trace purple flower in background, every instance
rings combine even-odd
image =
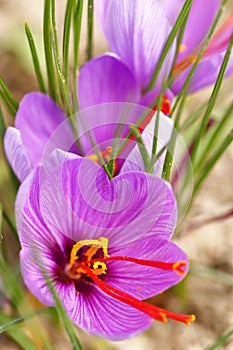
[[[139,103],[149,106],[154,100],[161,90],[162,82],[168,75],[172,66],[173,59],[175,52],[175,42],[170,50],[163,67],[160,72],[155,86],[153,91],[147,92],[146,91],[162,52],[168,36],[172,28],[167,17],[164,9],[161,5],[160,1],[152,0],[145,1],[137,0],[132,1],[124,0],[111,0],[107,1],[95,1],[95,7],[101,21],[104,33],[106,36],[110,49],[117,55],[115,59],[125,63],[133,74],[140,89],[141,97]],[[172,96],[171,92],[167,91],[168,99],[171,100]]]
[[[196,59],[203,43],[216,15],[221,2],[220,0],[210,0],[206,1],[203,7],[203,0],[194,0],[187,23],[182,42],[180,46],[176,65],[173,74],[175,81],[172,87],[173,94],[178,94]],[[231,38],[233,31],[233,12],[212,38],[204,53],[200,62],[191,80],[189,87],[189,92],[193,93],[207,86],[215,83],[221,65],[226,52],[227,47]],[[184,0],[174,1],[162,0],[169,18],[172,24],[174,23],[184,3]],[[233,72],[233,54],[231,56],[225,77],[230,76]]]
[[[147,88],[150,80],[170,31],[176,19],[184,4],[185,0],[152,0],[144,1],[136,0],[132,1],[124,0],[109,0],[107,1],[99,0],[95,2],[95,7],[98,14],[106,37],[111,50],[118,55],[119,59],[122,59],[132,71],[140,85],[142,92]],[[178,94],[198,54],[200,48],[213,21],[220,4],[220,0],[207,0],[203,6],[203,0],[194,0],[187,23],[179,53],[176,66],[173,72],[173,77],[175,81],[172,87],[173,94]],[[233,17],[231,15],[209,44],[199,65],[190,83],[189,90],[191,93],[215,82],[228,44],[232,34],[233,26]],[[147,93],[142,100],[144,103],[154,99],[156,95],[160,91],[162,79],[168,74],[174,57],[174,47],[172,47],[164,64],[154,92]],[[232,56],[225,76],[227,76],[233,73],[233,61]]]
[[[127,67],[117,61],[109,54],[103,64],[102,60],[97,59],[88,65],[88,69],[84,66],[81,70],[78,77],[79,105],[81,110],[89,109],[83,113],[79,114],[76,120],[82,149],[78,148],[75,143],[77,138],[72,130],[71,125],[62,109],[58,107],[50,97],[41,93],[32,93],[25,95],[19,106],[15,120],[15,128],[9,127],[6,133],[4,142],[7,158],[13,169],[21,181],[27,176],[32,168],[41,161],[45,151],[49,154],[56,148],[60,148],[66,151],[70,151],[77,154],[86,156],[93,148],[89,138],[85,134],[90,131],[92,136],[97,144],[104,147],[104,141],[113,139],[119,124],[135,124],[140,115],[140,113],[130,113],[129,110],[125,119],[122,116],[125,106],[114,104],[116,102],[130,103],[138,100],[139,92],[136,86],[134,77]],[[123,127],[119,137],[126,135],[129,128]],[[101,103],[106,105],[101,107]],[[146,110],[141,109],[141,113]],[[92,106],[98,107],[91,109]]]
[[[22,275],[28,288],[43,304],[54,306],[54,301],[44,277],[44,272],[49,276],[68,315],[77,325],[92,334],[114,340],[123,339],[149,328],[153,319],[165,322],[169,318],[188,324],[194,320],[194,316],[176,314],[141,301],[144,299],[160,293],[181,280],[187,271],[187,258],[183,251],[169,240],[174,229],[174,219],[171,225],[171,217],[176,216],[176,204],[170,185],[163,180],[142,172],[131,172],[121,174],[110,181],[102,168],[88,159],[60,151],[55,151],[44,164],[35,168],[22,184],[19,190],[16,203],[16,222],[22,249],[20,254]]]

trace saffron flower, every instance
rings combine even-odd
[[[107,1],[99,0],[95,2],[95,7],[110,48],[118,57],[118,59],[123,61],[131,70],[141,87],[142,103],[152,102],[161,89],[161,83],[170,72],[171,65],[175,56],[175,42],[171,49],[168,53],[156,83],[155,89],[149,93],[147,90],[148,86],[156,67],[168,36],[185,2],[184,0],[152,0],[144,1],[136,0],[132,1],[124,0],[109,0]],[[171,88],[172,92],[176,95],[178,94],[195,61],[220,5],[220,0],[207,0],[203,7],[203,1],[199,0],[194,0],[191,9],[190,13],[184,33],[183,41],[179,48],[179,52],[175,67],[172,72],[172,77],[174,82]],[[189,88],[190,93],[194,92],[215,82],[229,42],[232,34],[233,26],[233,15],[231,15],[215,35],[206,49],[201,61],[192,78]],[[226,77],[233,73],[233,56],[232,54],[226,74]],[[168,92],[170,101],[173,96]]]
[[[130,125],[136,124],[140,116],[146,113],[147,117],[141,125],[141,132],[145,128],[154,115],[154,112],[139,105],[130,104],[126,101],[130,101],[129,94],[133,89],[128,75],[123,74],[125,81],[119,85],[111,86],[110,76],[104,77],[103,78],[90,74],[90,68],[84,66],[80,73],[79,80],[80,90],[80,104],[84,109],[77,113],[75,120],[77,124],[78,134],[77,138],[71,126],[70,121],[60,107],[47,95],[38,92],[26,94],[19,106],[15,120],[15,127],[9,127],[4,138],[4,144],[6,155],[11,166],[20,181],[23,181],[34,167],[48,156],[53,150],[58,148],[82,156],[86,156],[98,163],[96,145],[101,153],[103,160],[107,162],[111,159],[114,142],[115,142],[115,149],[123,141],[130,131]],[[168,142],[172,131],[173,124],[169,118],[163,117],[161,112],[161,117],[166,119],[161,121],[160,126],[159,133],[166,128],[166,135],[161,140],[161,147]],[[122,161],[118,160],[118,173],[120,170],[121,166],[136,143],[132,138],[127,145],[121,152],[120,157]],[[92,62],[92,68],[93,72],[96,63]],[[100,88],[99,84],[101,82],[106,85]],[[92,84],[92,90],[85,89]],[[122,103],[114,103],[118,101],[125,101]],[[76,143],[78,137],[79,144]],[[95,76],[96,80],[92,77]]]
[[[187,272],[188,264],[186,254],[170,240],[174,227],[176,211],[175,200],[169,184],[163,180],[142,172],[131,172],[121,174],[110,181],[102,168],[92,161],[63,151],[55,151],[44,163],[34,169],[21,185],[16,202],[16,222],[22,249],[20,253],[21,269],[25,283],[31,292],[44,304],[54,306],[54,301],[45,277],[49,277],[70,319],[80,327],[91,334],[113,340],[120,340],[138,333],[148,328],[154,319],[165,322],[170,318],[188,324],[194,320],[194,316],[177,314],[146,303],[144,299],[160,293],[181,280]]]

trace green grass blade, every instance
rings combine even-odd
[[[2,209],[3,213],[3,217],[6,222],[14,235],[17,241],[19,242],[18,235],[15,225],[10,218],[4,209],[4,208]]]
[[[70,39],[71,27],[73,10],[74,4],[74,0],[68,0],[67,2],[65,16],[63,34],[63,46],[62,50],[63,64],[63,71],[64,77],[67,82],[69,81],[69,51]]]
[[[202,46],[190,71],[179,93],[173,106],[172,105],[172,109],[171,118],[177,107],[184,94],[187,90],[188,86],[197,67],[202,58],[203,55],[217,26],[222,15],[223,10],[225,5],[228,0],[224,0],[226,1],[222,1],[221,5],[213,22],[204,42]]]
[[[210,159],[205,165],[204,169],[197,180],[194,187],[193,196],[194,197],[197,193],[203,182],[209,174],[215,165],[227,148],[231,143],[233,140],[233,128],[230,133],[225,137],[223,142],[222,143],[215,152],[213,156]]]
[[[177,133],[178,128],[181,117],[184,107],[187,97],[187,95],[184,95],[180,105],[179,108],[176,119],[175,118],[174,128],[168,147],[163,167],[162,176],[166,181],[169,181],[170,179],[173,162],[173,158],[175,149]]]
[[[27,23],[25,23],[25,31],[30,49],[31,54],[33,62],[36,75],[39,86],[41,92],[46,93],[46,90],[43,78],[41,71],[39,60],[33,37],[29,27]]]
[[[87,32],[87,61],[91,59],[92,58],[93,40],[93,12],[94,8],[93,0],[88,0],[88,18],[87,25],[88,23]]]
[[[233,287],[233,276],[230,274],[222,271],[215,268],[206,267],[196,263],[192,262],[191,265],[190,269],[190,273],[204,278],[205,279],[207,278],[211,280],[228,286]]]
[[[144,167],[145,171],[150,168],[151,161],[146,147],[142,139],[142,138],[141,134],[136,126],[132,125],[130,125],[130,129],[135,137],[143,162],[144,163]]]
[[[68,336],[71,342],[73,350],[82,350],[82,347],[76,334],[73,323],[72,322],[68,317],[58,296],[53,286],[52,282],[43,270],[43,272],[47,283],[54,300],[56,307],[56,309],[61,319]]]
[[[232,49],[233,43],[233,36],[232,36],[230,41],[225,55],[218,75],[215,85],[208,103],[206,111],[203,117],[201,125],[193,151],[191,154],[191,158],[193,162],[195,162],[195,158],[199,147],[205,132],[212,111],[215,105],[220,89],[222,85],[227,67],[230,57]]]
[[[77,73],[79,66],[79,49],[80,45],[81,29],[82,20],[83,12],[83,5],[84,1],[82,0],[78,0],[78,3],[75,9],[74,14],[74,61],[73,76],[73,80],[74,100],[74,111],[77,111],[78,106],[77,87]]]
[[[204,350],[219,350],[223,349],[223,346],[227,344],[231,339],[233,336],[233,329],[228,332],[222,335],[217,339],[215,343],[205,348]]]
[[[35,345],[25,333],[25,331],[16,325],[12,325],[12,327],[7,330],[7,333],[22,349],[27,350],[38,350],[37,346]],[[0,312],[0,323],[3,324],[9,322],[9,317]]]
[[[51,96],[55,102],[57,101],[56,84],[56,79],[54,65],[53,56],[53,52],[51,36],[52,35],[51,20],[51,0],[45,0],[44,7],[44,21],[43,26],[44,46],[45,58],[47,70],[49,89]]]
[[[2,78],[0,78],[0,86],[2,90],[2,97],[7,106],[10,106],[7,108],[11,108],[11,112],[15,115],[18,109],[18,103],[9,90],[6,85]]]
[[[42,313],[49,311],[49,309],[47,306],[46,308],[35,311],[32,312],[23,316],[20,316],[12,318],[13,319],[9,318],[8,319],[6,323],[5,321],[3,325],[2,323],[0,326],[0,334],[8,331],[12,326],[17,324],[22,323],[32,318],[37,316]],[[1,315],[1,310],[0,313]]]
[[[217,126],[210,139],[207,140],[206,144],[202,144],[201,153],[198,157],[197,162],[195,166],[195,171],[198,172],[202,167],[205,162],[206,157],[211,154],[211,152],[214,148],[215,145],[216,147],[216,142],[218,138],[222,138],[223,134],[222,134],[229,121],[233,120],[232,119],[233,113],[233,104],[231,104],[228,108],[225,114],[221,119],[219,125]]]
[[[169,35],[165,45],[162,53],[156,66],[155,70],[153,74],[150,82],[146,91],[152,91],[154,87],[164,62],[169,50],[171,47],[175,39],[177,34],[183,23],[186,19],[189,13],[190,9],[192,5],[192,0],[186,0],[178,17]]]
[[[58,42],[56,29],[55,8],[55,4],[54,0],[52,0],[52,15],[51,32],[52,52],[55,66],[56,78],[58,79],[56,79],[59,85],[61,94],[63,99],[63,101],[65,104],[65,110],[68,115],[73,115],[72,110],[70,104],[70,98],[69,87],[62,71],[58,47]]]

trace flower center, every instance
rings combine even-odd
[[[112,152],[112,148],[111,146],[107,146],[105,150],[105,151],[98,152],[100,153],[98,157],[98,155],[97,153],[93,153],[89,155],[88,155],[85,157],[93,161],[99,165],[100,165],[102,159],[106,163],[110,161]]]
[[[83,274],[86,274],[86,272],[80,264],[81,262],[86,264],[90,268],[94,274],[98,276],[106,273],[107,267],[104,261],[98,261],[98,258],[93,261],[93,257],[102,249],[102,254],[104,258],[109,258],[108,251],[108,239],[103,237],[98,238],[100,239],[94,240],[82,240],[73,245],[70,255],[70,259],[69,264],[66,270],[68,276],[74,279],[80,279]],[[82,248],[86,246],[90,246],[86,251],[82,253],[82,258],[78,254]]]
[[[88,277],[106,294],[115,299],[143,312],[153,318],[162,322],[167,322],[167,318],[168,318],[182,322],[188,325],[195,320],[195,315],[183,315],[174,313],[155,306],[140,300],[112,286],[104,281],[100,277],[107,274],[107,265],[106,263],[111,261],[128,262],[144,266],[173,271],[180,275],[185,275],[184,267],[188,264],[184,261],[179,261],[172,263],[153,261],[124,256],[110,256],[108,253],[108,239],[104,237],[100,237],[99,239],[93,240],[82,240],[73,245],[70,255],[69,263],[65,272],[67,276],[73,280],[77,280],[86,275]],[[90,246],[83,252],[80,251],[87,246]],[[97,256],[101,253],[100,257]]]

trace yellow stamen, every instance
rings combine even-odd
[[[103,249],[104,258],[107,258],[111,256],[108,253],[108,239],[104,237],[100,237],[99,239],[93,240],[82,240],[73,245],[70,255],[69,268],[71,270],[77,261],[79,257],[77,253],[83,247],[88,245],[90,246],[83,255],[87,258],[87,262],[92,260],[94,255],[96,254],[99,249]],[[106,274],[107,267],[105,263],[98,261],[98,260],[94,262],[93,267],[93,273],[96,275]],[[81,268],[83,267],[77,267],[79,268],[75,269],[75,273],[79,274],[81,273],[85,273],[85,271]]]
[[[179,50],[178,48],[179,53],[183,53],[185,50],[186,52],[187,46],[183,43],[182,42],[179,46]]]

